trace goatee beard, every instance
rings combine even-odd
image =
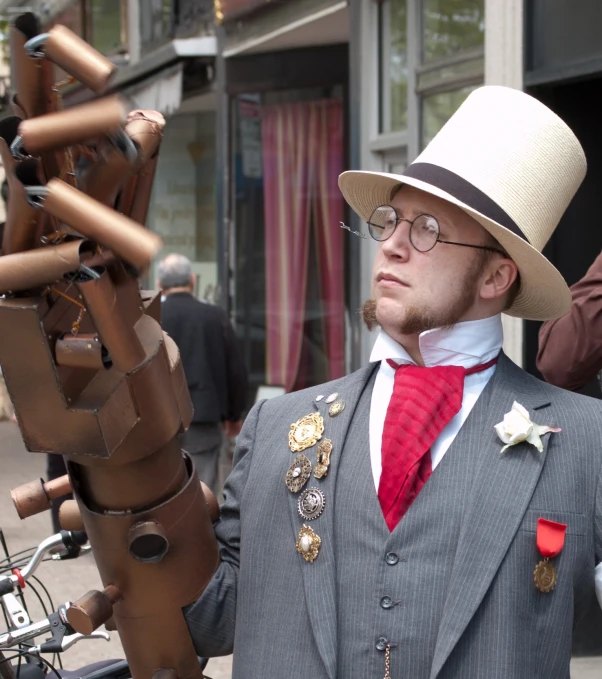
[[[466,310],[463,301],[461,309],[457,307],[450,308],[448,312],[439,316],[434,316],[427,310],[420,311],[414,308],[411,308],[405,311],[401,311],[401,317],[394,329],[396,334],[407,335],[419,334],[437,327],[453,327]],[[368,299],[363,305],[361,311],[364,324],[369,331],[381,326],[377,314],[377,303],[375,299]]]
[[[466,277],[461,286],[460,294],[450,304],[445,310],[435,311],[429,308],[405,307],[400,307],[399,316],[393,327],[387,330],[388,334],[392,332],[396,335],[415,335],[436,328],[453,328],[471,308],[477,296],[480,277],[484,267],[484,260],[478,260],[466,273]],[[369,298],[362,307],[362,315],[364,323],[369,331],[382,325],[378,317],[377,301]]]

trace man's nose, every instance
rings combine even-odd
[[[410,240],[410,230],[411,224],[405,220],[401,220],[398,224],[392,235],[382,243],[382,249],[384,254],[388,257],[399,259],[406,261],[409,257],[412,246]]]

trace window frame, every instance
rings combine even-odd
[[[484,45],[467,49],[459,53],[426,64],[422,63],[424,33],[422,0],[407,0],[407,62],[408,66],[407,97],[407,126],[405,130],[390,130],[390,108],[391,96],[387,73],[387,45],[385,41],[391,38],[383,15],[389,11],[391,0],[380,0],[371,3],[367,11],[371,32],[364,31],[364,46],[377,44],[377,76],[364,74],[364,82],[368,83],[367,78],[372,77],[376,85],[375,99],[376,103],[376,129],[372,129],[368,139],[367,147],[374,156],[373,168],[386,171],[386,155],[391,152],[405,152],[409,163],[418,156],[422,149],[423,127],[423,103],[426,98],[435,94],[455,91],[467,87],[483,84],[485,78]],[[465,73],[445,76],[445,69],[472,62],[476,62],[474,66]],[[419,86],[420,77],[426,74],[435,74],[440,72],[443,76],[433,83]]]
[[[120,25],[119,46],[115,49],[109,52],[103,54],[108,58],[117,61],[128,59],[130,50],[129,26],[128,5],[128,0],[119,0]],[[86,41],[93,46],[94,30],[92,23],[92,18],[93,14],[91,4],[92,0],[84,0],[83,5],[84,16],[83,21]]]

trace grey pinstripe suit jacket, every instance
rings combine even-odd
[[[496,371],[453,444],[467,446],[474,455],[474,482],[468,496],[447,595],[438,631],[429,679],[538,679],[568,679],[572,625],[594,593],[594,566],[602,560],[602,403],[561,390],[534,379],[502,355]],[[258,404],[248,417],[240,437],[234,468],[225,488],[225,501],[216,530],[221,548],[222,564],[199,601],[186,609],[187,620],[198,654],[212,656],[234,652],[234,679],[287,678],[337,679],[336,580],[332,504],[320,519],[321,551],[314,565],[306,563],[294,549],[299,521],[295,497],[286,488],[282,477],[292,458],[287,444],[290,424],[315,409],[315,394],[339,392],[347,405],[342,414],[326,423],[337,454],[331,461],[328,497],[332,497],[341,455],[368,454],[346,435],[352,416],[368,419],[366,409],[356,412],[357,401],[373,370],[370,366],[318,389],[306,390]],[[534,534],[539,516],[568,524],[565,547],[556,561],[560,583],[549,595],[538,592],[532,581],[533,568],[540,559]],[[544,436],[544,453],[523,442],[500,456],[501,445],[493,429],[516,400],[528,409],[536,423],[562,426],[562,433]]]

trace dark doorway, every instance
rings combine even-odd
[[[528,92],[557,113],[573,130],[584,148],[588,164],[588,171],[584,181],[545,249],[544,253],[563,275],[568,284],[572,285],[582,277],[602,250],[602,201],[601,197],[602,175],[602,126],[600,122],[600,104],[602,100],[602,77],[564,84],[549,84],[532,88]],[[526,321],[525,326],[525,369],[541,378],[535,364],[540,323]],[[598,398],[602,397],[597,379],[593,379],[581,392]]]
[[[602,250],[602,193],[602,126],[600,122],[600,103],[602,99],[602,76],[565,84],[554,83],[532,88],[528,91],[559,115],[573,130],[583,146],[588,161],[588,171],[584,181],[545,249],[544,253],[563,275],[570,286],[581,278]],[[602,613],[593,593],[589,612],[575,627],[573,650],[574,655],[602,655],[602,641],[598,632],[602,627]],[[535,366],[540,323],[525,321],[525,369],[541,378]],[[598,398],[602,397],[596,377],[579,392]]]

